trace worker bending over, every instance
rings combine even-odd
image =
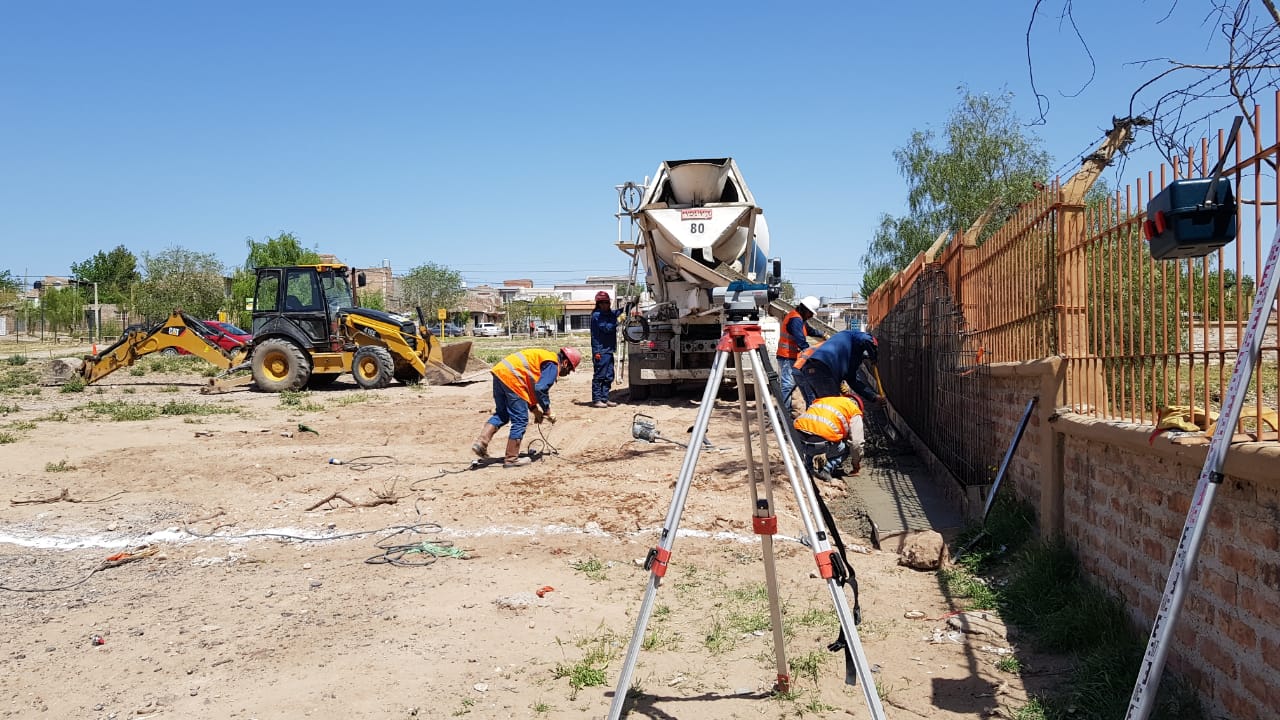
[[[849,474],[856,474],[860,468],[865,436],[862,405],[858,399],[844,396],[828,396],[816,399],[793,423],[798,446],[804,459],[806,469],[815,476],[831,481],[847,460]]]
[[[532,462],[528,456],[520,457],[520,447],[531,411],[537,424],[545,418],[554,424],[556,419],[551,410],[549,390],[559,376],[569,374],[579,365],[581,358],[579,351],[571,347],[561,347],[557,353],[537,348],[518,351],[505,357],[492,368],[495,412],[485,423],[479,436],[472,446],[473,452],[481,458],[488,457],[488,445],[499,428],[509,422],[511,426],[504,456],[503,468],[517,467]]]
[[[792,407],[792,395],[796,385],[793,369],[794,365],[800,354],[809,348],[807,337],[825,339],[825,335],[811,328],[807,323],[814,315],[820,303],[816,297],[808,296],[799,301],[793,310],[783,317],[776,358],[778,363],[781,388],[781,403],[789,417]]]
[[[618,317],[612,306],[609,294],[605,291],[599,291],[595,297],[595,307],[591,315],[590,329],[593,358],[592,400],[591,407],[600,408],[617,406],[617,403],[609,399],[609,393],[614,380],[614,354],[616,350]]]
[[[850,388],[865,400],[882,405],[886,402],[871,386],[860,377],[859,371],[864,359],[874,364],[878,358],[878,342],[871,334],[855,330],[844,330],[836,333],[819,346],[806,351],[797,359],[795,369],[797,387],[801,390],[807,407],[820,397],[832,397],[841,395],[841,382],[847,383]]]

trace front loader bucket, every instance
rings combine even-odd
[[[473,381],[476,376],[489,370],[489,364],[471,355],[473,345],[472,341],[460,341],[447,344],[433,343],[426,365],[427,372],[425,381],[433,385],[450,384]]]

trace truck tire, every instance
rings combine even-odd
[[[650,395],[650,385],[632,384],[629,386],[630,400],[635,401],[643,401],[649,399]]]
[[[364,389],[378,389],[387,387],[393,381],[395,369],[394,362],[390,353],[386,348],[372,345],[361,346],[356,352],[352,362],[352,374],[358,386]]]
[[[254,351],[252,361],[252,376],[259,389],[268,392],[281,392],[289,390],[299,390],[307,384],[311,373],[310,365],[304,351],[288,340],[277,338],[271,338],[260,343]]]

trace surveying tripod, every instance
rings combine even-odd
[[[831,646],[831,650],[843,649],[852,669],[845,680],[852,684],[859,678],[873,720],[883,720],[885,716],[855,627],[856,621],[841,585],[848,570],[843,558],[834,553],[825,515],[816,510],[823,507],[783,418],[765,371],[768,361],[767,348],[755,313],[743,313],[726,325],[716,353],[658,545],[650,550],[644,566],[651,573],[633,635],[630,641],[608,716],[609,720],[620,719],[658,589],[668,569],[679,523],[704,441],[716,397],[730,357],[734,360],[744,447],[750,491],[753,531],[761,536],[777,672],[777,691],[786,692],[790,689],[790,675],[785,653],[780,599],[777,586],[773,539],[778,527],[770,475],[766,419],[782,452],[781,456],[803,521],[806,543],[814,552],[820,576],[826,581],[842,628],[841,640]],[[749,357],[755,385],[755,421],[759,425],[759,466],[753,455],[743,364]]]

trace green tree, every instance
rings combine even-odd
[[[108,252],[99,251],[89,258],[81,262],[70,264],[70,270],[75,278],[86,285],[81,285],[81,291],[84,302],[93,302],[93,282],[98,284],[98,299],[100,303],[116,304],[126,302],[130,288],[141,278],[137,266],[137,257],[121,244]]]
[[[54,288],[45,288],[41,294],[41,302],[45,324],[53,331],[55,339],[60,328],[70,333],[81,324],[83,317],[83,305],[80,295],[75,288],[71,287]]]
[[[253,297],[256,281],[256,269],[260,267],[271,267],[316,264],[320,262],[320,254],[315,250],[305,248],[294,234],[287,232],[282,232],[276,236],[257,241],[252,238],[245,239],[248,251],[245,263],[235,271],[232,277],[232,291],[226,308],[242,327],[252,327],[252,312],[245,309],[247,299]]]
[[[18,294],[21,289],[21,282],[11,274],[10,270],[4,270],[0,272],[0,308],[13,308],[17,306]]]
[[[433,318],[436,310],[442,308],[449,310],[460,303],[465,294],[462,284],[461,274],[444,266],[433,263],[426,263],[410,270],[401,280],[401,285],[404,301],[409,308],[421,307],[426,315]]]
[[[386,304],[384,296],[381,291],[376,291],[372,292],[360,293],[360,306],[364,308],[375,310],[386,310]],[[433,318],[427,318],[430,320]]]
[[[538,319],[551,324],[558,326],[558,322],[564,315],[564,303],[559,298],[548,296],[538,296],[532,302],[530,308],[531,314]]]
[[[865,271],[861,292],[866,296],[894,272],[905,267],[921,251],[927,249],[943,231],[966,230],[988,209],[993,209],[992,219],[980,234],[979,243],[995,230],[1017,207],[1037,194],[1036,186],[1049,172],[1049,156],[1039,148],[1039,139],[1026,134],[1012,107],[1012,95],[1007,92],[997,95],[975,95],[961,87],[962,98],[945,125],[940,137],[930,130],[914,130],[907,144],[893,152],[900,174],[907,180],[908,212],[903,218],[884,214],[862,261]]]
[[[780,299],[788,303],[794,303],[796,296],[796,292],[794,284],[789,280],[784,278],[780,281],[779,296]]]
[[[153,255],[145,252],[142,257],[144,278],[135,286],[134,304],[138,312],[150,322],[160,321],[176,309],[204,318],[213,317],[226,301],[222,265],[213,254],[202,253],[178,247],[173,247]]]

